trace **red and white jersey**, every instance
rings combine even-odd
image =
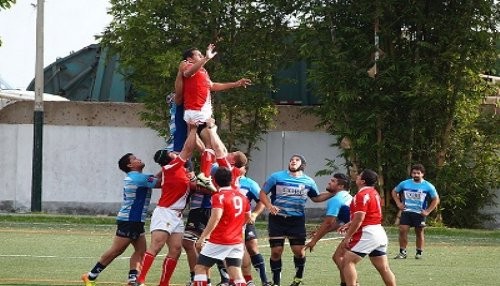
[[[365,217],[358,232],[365,226],[370,225],[380,225],[382,222],[382,217],[381,200],[379,195],[377,191],[372,187],[362,187],[354,197],[351,203],[350,208],[351,220],[353,219],[353,215],[357,212],[365,212]]]
[[[183,77],[184,110],[201,110],[202,108],[207,102],[210,103],[211,99],[210,95],[210,91],[212,83],[209,76],[207,71],[202,67],[194,74],[190,77]],[[185,68],[185,70],[191,67],[194,63],[188,63]]]
[[[185,208],[186,203],[188,195],[190,191],[189,186],[190,181],[187,175],[187,171],[184,166],[185,162],[180,156],[171,161],[169,164],[162,167],[162,193],[157,205],[163,207],[179,210]]]
[[[242,243],[244,235],[244,228],[246,224],[247,216],[250,212],[250,205],[247,198],[239,192],[236,188],[230,187],[219,188],[219,192],[212,194],[212,209],[221,208],[223,211],[222,217],[213,231],[209,239],[210,242],[215,244],[232,245]]]
[[[216,159],[217,163],[219,167],[223,167],[228,169],[231,171],[232,177],[231,186],[235,188],[239,188],[239,179],[242,175],[242,173],[240,169],[235,167],[231,164],[227,158],[228,157],[222,157],[224,158],[220,158]]]

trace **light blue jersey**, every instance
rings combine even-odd
[[[155,186],[158,180],[158,179],[151,174],[145,174],[135,171],[130,171],[124,179],[123,200],[122,205],[118,213],[117,218],[118,221],[145,222],[146,217],[150,201],[152,190]]]
[[[286,169],[272,174],[266,181],[263,188],[266,194],[271,193],[271,203],[280,208],[278,215],[285,216],[296,216],[300,217],[305,216],[305,208],[307,197],[315,197],[319,195],[319,192],[316,184],[314,180],[308,176],[304,174],[300,177],[292,177]]]
[[[405,206],[404,211],[419,213],[423,210],[427,208],[427,203],[429,198],[434,198],[438,195],[436,190],[434,186],[429,182],[423,179],[419,184],[412,179],[408,179],[403,181],[397,185],[396,190]]]
[[[259,196],[260,191],[260,187],[259,184],[252,179],[244,176],[243,176],[239,178],[240,188],[240,192],[248,198],[249,202],[255,201],[257,203],[260,201]]]
[[[332,216],[336,217],[340,224],[344,224],[350,221],[350,205],[352,200],[352,196],[346,190],[340,191],[334,196],[327,201],[326,212],[326,216]]]

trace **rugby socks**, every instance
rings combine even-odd
[[[271,259],[270,260],[270,265],[273,276],[273,284],[276,285],[280,285],[281,277],[282,264],[282,260],[280,259],[275,261]]]
[[[194,277],[193,286],[207,286],[207,275],[205,274],[196,274]]]
[[[229,274],[227,273],[227,269],[226,269],[223,261],[219,261],[218,260],[217,265],[221,279],[221,283],[228,283],[229,281]]]
[[[151,267],[151,266],[154,261],[155,257],[156,256],[146,251],[145,253],[141,264],[142,266],[139,276],[137,278],[137,282],[142,283],[144,283],[148,272]]]
[[[251,282],[253,283],[253,279],[252,275],[244,275],[244,279],[246,282],[247,285],[250,281]],[[236,284],[236,281],[233,282]]]
[[[400,253],[406,255],[407,253],[406,249],[402,248],[400,248]]]
[[[160,281],[159,286],[168,286],[173,273],[176,267],[177,263],[177,259],[172,258],[167,256],[164,260],[162,269],[162,273]]]
[[[252,256],[251,257],[251,263],[258,273],[262,283],[264,284],[268,282],[267,280],[266,269],[264,260],[263,256],[259,253]]]
[[[238,279],[234,281],[234,285],[237,286],[245,286],[248,284],[244,281],[246,280],[240,279]]]
[[[195,273],[196,272],[192,271],[190,273],[190,281],[193,282],[194,280]]]
[[[295,279],[296,278],[302,279],[303,277],[304,270],[305,266],[306,258],[305,256],[301,258],[297,257],[294,256],[294,263],[296,271]]]
[[[210,149],[205,149],[202,154],[201,156],[200,165],[201,172],[205,175],[206,179],[211,177],[211,172],[212,164],[215,158],[215,154],[214,150]]]
[[[95,280],[100,273],[107,267],[99,262],[96,263],[96,264],[88,274],[89,280]]]
[[[134,269],[132,269],[129,271],[128,278],[129,283],[132,282],[136,282],[138,273],[138,270]]]

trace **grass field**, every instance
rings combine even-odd
[[[114,220],[109,218],[32,215],[0,215],[0,285],[80,285],[80,275],[90,269],[96,262],[99,257],[110,245],[115,229]],[[415,260],[412,255],[405,260],[390,260],[390,265],[396,276],[399,285],[500,285],[500,231],[464,230],[437,228],[428,228],[426,237],[427,241],[423,260]],[[338,273],[331,260],[331,253],[340,241],[334,233],[329,238],[318,243],[314,252],[308,253],[304,281],[304,286],[321,285],[339,285]],[[98,285],[124,285],[128,268],[128,257],[132,251],[128,250],[116,260],[98,278]],[[382,285],[380,278],[367,259],[358,265],[359,285]],[[189,276],[186,259],[182,254],[171,284],[184,285]],[[293,277],[293,266],[291,253],[288,248],[283,257],[282,285],[288,285]],[[158,285],[161,264],[165,253],[165,248],[154,264],[148,277],[149,285]],[[387,228],[390,240],[389,254],[391,258],[398,253],[397,228]],[[266,261],[269,276],[268,258],[269,254],[267,240],[261,239],[259,244]],[[414,234],[410,236],[409,254],[413,254],[414,244]],[[258,228],[266,227],[263,222]],[[214,274],[216,284],[219,278]],[[263,229],[261,237],[266,236]],[[254,279],[259,279],[254,273]]]

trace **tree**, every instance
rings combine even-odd
[[[413,1],[323,0],[213,1],[112,0],[111,16],[115,17],[103,36],[103,43],[118,53],[137,90],[148,95],[143,97],[148,111],[143,115],[155,130],[164,130],[168,120],[163,98],[172,88],[181,52],[192,45],[202,49],[209,43],[215,43],[220,51],[218,58],[207,67],[215,81],[229,81],[241,76],[250,77],[257,84],[246,90],[236,90],[215,96],[215,112],[223,139],[231,147],[245,145],[249,153],[261,135],[269,128],[275,109],[267,95],[273,88],[273,76],[278,70],[294,61],[305,60],[309,63],[308,76],[314,91],[323,104],[314,110],[329,132],[339,138],[336,144],[342,147],[350,170],[355,173],[364,168],[372,168],[381,175],[380,186],[386,207],[391,203],[388,193],[400,180],[408,176],[410,165],[418,161],[427,167],[426,178],[435,183],[442,198],[440,213],[445,223],[454,226],[478,226],[484,217],[478,211],[492,200],[491,190],[498,186],[499,178],[495,168],[498,164],[498,119],[478,112],[483,97],[495,91],[481,80],[478,74],[491,69],[495,61],[495,45],[499,6],[493,1]]]
[[[498,149],[498,136],[494,136],[478,112],[483,97],[493,91],[477,75],[488,69],[495,59],[495,32],[498,25],[498,6],[489,1],[338,1],[332,3],[320,0],[307,3],[301,17],[301,52],[310,63],[310,78],[323,103],[316,112],[331,134],[339,135],[339,141],[350,142],[344,152],[353,172],[366,168],[377,170],[381,175],[381,190],[387,207],[390,203],[389,193],[398,181],[408,176],[409,166],[416,161],[427,166],[427,178],[435,183],[443,199],[441,208],[445,223],[456,226],[477,226],[483,217],[478,211],[493,198],[490,190],[499,183],[498,174],[491,176],[498,159],[494,151]],[[459,167],[472,159],[479,170],[463,170],[468,180],[451,176]],[[469,156],[470,152],[480,146],[485,152],[480,156]],[[458,193],[457,182],[465,185]],[[375,61],[376,51],[380,59]],[[376,46],[375,35],[379,40]]]
[[[4,9],[8,9],[11,8],[12,5],[16,3],[16,0],[0,0],[0,10]],[[0,37],[0,46],[2,46],[2,42]]]
[[[220,126],[219,130],[229,149],[239,146],[247,146],[245,152],[249,154],[262,134],[270,128],[276,110],[269,97],[269,92],[273,87],[273,76],[280,67],[285,65],[295,49],[289,41],[289,30],[287,26],[289,15],[282,11],[280,1],[210,1],[112,0],[109,13],[113,16],[113,20],[103,35],[102,43],[120,55],[121,63],[131,72],[129,77],[136,89],[145,94],[144,100],[147,110],[143,115],[152,128],[164,134],[168,118],[164,100],[165,95],[173,90],[173,84],[182,52],[193,46],[203,50],[210,43],[215,43],[219,52],[215,60],[209,62],[208,67],[212,80],[220,82],[232,81],[244,76],[251,78],[254,83],[252,87],[242,90],[233,90],[215,95],[215,116]]]

